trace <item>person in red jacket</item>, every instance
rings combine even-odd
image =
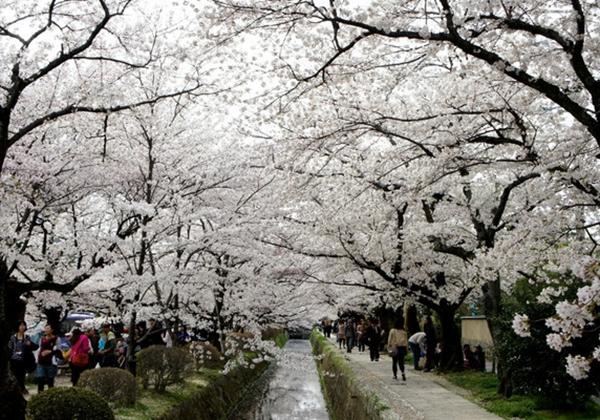
[[[70,339],[71,346],[69,354],[69,361],[71,369],[71,381],[74,387],[76,385],[82,372],[89,367],[91,346],[90,341],[86,334],[83,334],[81,330],[76,328],[72,331],[72,335]]]

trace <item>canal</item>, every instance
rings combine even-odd
[[[327,412],[326,405],[322,392],[315,362],[312,356],[311,346],[308,340],[302,340],[290,339],[283,350],[283,357],[274,365],[261,389],[257,390],[256,402],[254,406],[248,410],[243,418],[249,420],[328,420],[329,416]]]

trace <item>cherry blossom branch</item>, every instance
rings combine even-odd
[[[49,122],[60,118],[64,116],[76,113],[88,113],[105,114],[137,108],[146,105],[152,104],[165,99],[177,97],[182,95],[194,93],[201,85],[197,84],[193,87],[165,94],[162,94],[150,99],[139,101],[134,103],[103,107],[71,105],[56,111],[51,112],[43,116],[36,119],[20,129],[9,138],[8,144],[11,146],[33,130]]]

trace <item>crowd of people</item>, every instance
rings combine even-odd
[[[152,345],[163,345],[170,347],[177,345],[185,345],[193,339],[184,325],[180,325],[176,333],[155,319],[151,318],[147,321],[138,322],[132,335],[119,323],[103,323],[100,329],[76,327],[63,336],[59,336],[53,325],[46,325],[41,336],[34,338],[27,333],[27,324],[23,321],[19,321],[17,331],[9,338],[9,351],[10,367],[22,392],[26,394],[25,378],[28,373],[34,373],[38,392],[42,392],[45,387],[53,388],[60,367],[69,368],[72,384],[76,386],[83,371],[98,367],[114,367],[135,370],[134,357],[127,361],[128,348],[133,341],[136,345],[130,355],[134,356],[137,352]]]
[[[435,327],[431,316],[427,316],[424,322],[422,331],[417,332],[409,336],[405,330],[403,320],[397,320],[392,328],[387,331],[382,327],[379,320],[349,317],[338,319],[334,321],[327,319],[321,320],[321,328],[325,336],[329,338],[334,334],[340,350],[344,350],[349,354],[356,347],[359,352],[363,352],[368,348],[371,362],[379,362],[381,351],[386,351],[392,358],[392,371],[394,379],[398,379],[398,370],[400,370],[402,380],[406,381],[404,360],[409,350],[412,355],[414,369],[429,372],[439,367],[443,344],[438,341]],[[464,368],[485,371],[485,355],[483,348],[478,344],[473,352],[469,344],[463,346]]]
[[[364,352],[368,346],[371,361],[378,361],[380,357],[381,346],[383,341],[383,331],[378,320],[374,319],[369,321],[362,319],[357,321],[351,318],[336,320],[331,327],[336,331],[337,341],[340,349],[344,348],[350,354],[355,346],[359,352]],[[330,328],[324,327],[326,336],[330,337],[331,333]]]
[[[98,367],[112,367],[125,368],[135,372],[135,353],[152,345],[163,345],[169,347],[186,344],[203,337],[189,334],[185,325],[180,325],[176,333],[170,328],[164,327],[155,319],[151,318],[147,321],[138,321],[132,335],[119,323],[103,323],[100,329],[75,327],[64,336],[59,337],[52,325],[46,325],[40,337],[35,339],[27,334],[27,324],[23,321],[19,322],[17,330],[9,339],[9,353],[11,369],[23,393],[27,393],[25,382],[26,374],[35,372],[38,392],[43,391],[45,387],[52,388],[60,367],[69,367],[72,385],[77,385],[82,371]],[[402,379],[406,381],[404,361],[409,349],[412,354],[414,369],[428,372],[439,366],[442,344],[438,342],[432,318],[428,316],[423,325],[423,330],[415,333],[408,337],[402,320],[398,320],[389,331],[383,329],[379,320],[348,317],[332,321],[328,319],[321,320],[321,328],[327,338],[335,334],[339,349],[350,353],[356,348],[358,352],[364,352],[368,349],[371,362],[379,362],[381,351],[387,351],[392,357],[392,372],[395,380],[400,369]],[[469,344],[464,344],[463,351],[465,368],[485,371],[485,354],[479,345],[472,351]],[[131,342],[135,343],[133,351],[128,353]]]

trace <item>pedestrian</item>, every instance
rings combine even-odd
[[[99,337],[98,333],[96,329],[91,327],[86,330],[86,335],[90,343],[91,350],[90,351],[89,361],[88,368],[93,370],[99,362],[98,352],[99,350]]]
[[[86,334],[83,334],[80,329],[76,328],[72,332],[70,340],[71,346],[69,354],[69,362],[71,370],[71,382],[73,386],[77,385],[81,373],[89,367],[90,363],[90,352],[92,349],[89,339]]]
[[[176,336],[177,343],[179,346],[183,346],[190,342],[191,338],[188,332],[187,331],[187,327],[183,324],[179,326],[179,330]]]
[[[346,324],[345,332],[346,344],[347,353],[351,353],[353,346],[354,346],[356,334],[354,322],[351,318]]]
[[[26,373],[31,372],[36,368],[35,358],[32,352],[38,349],[38,345],[32,342],[30,336],[26,334],[27,328],[25,321],[20,321],[18,324],[18,328],[16,333],[10,337],[8,345],[10,365],[11,370],[16,379],[19,386],[23,394],[28,394],[27,390],[25,386],[25,379]]]
[[[357,337],[358,351],[360,352],[364,352],[365,350],[365,337],[364,339],[365,331],[364,320],[360,320],[358,324],[356,329]]]
[[[343,319],[338,322],[338,327],[337,338],[339,346],[339,350],[346,347],[345,328],[345,322]]]
[[[407,351],[407,335],[403,325],[403,320],[399,319],[395,323],[394,328],[391,329],[388,336],[387,348],[392,357],[392,362],[393,378],[397,381],[397,372],[399,367],[402,374],[402,380],[406,381],[404,361]]]
[[[380,328],[379,323],[376,319],[372,319],[370,324],[365,333],[365,337],[369,348],[370,356],[370,361],[379,361],[380,356],[379,351],[381,343],[382,333],[381,326]]]
[[[471,349],[469,344],[464,344],[463,347],[463,367],[466,369],[473,369],[478,370],[477,362],[475,358],[474,354]]]
[[[54,334],[54,328],[50,325],[46,325],[44,329],[44,334],[40,341],[38,357],[37,361],[36,374],[38,393],[41,393],[44,389],[45,384],[49,388],[53,388],[58,369],[57,367],[59,358],[62,358],[62,353],[58,347],[58,339]]]
[[[173,347],[173,337],[170,329],[168,327],[161,335],[162,340],[166,347],[169,348]]]
[[[329,338],[331,337],[332,328],[332,324],[330,319],[326,318],[325,320],[324,331],[326,337]]]
[[[481,345],[477,345],[473,354],[476,369],[482,372],[486,372],[486,368],[485,353]]]
[[[135,330],[136,352],[138,346],[140,350],[149,347],[150,343],[148,341],[147,332],[147,326],[146,321],[139,321],[136,325]]]
[[[443,349],[443,344],[442,342],[438,342],[435,351],[434,364],[434,368],[439,369],[441,365],[442,361]]]
[[[126,339],[122,336],[117,338],[116,346],[115,350],[116,362],[116,366],[123,369],[127,369],[127,352],[128,344]]]
[[[163,341],[162,334],[162,327],[160,323],[154,318],[148,319],[149,327],[145,335],[142,339],[146,347],[153,345],[166,345]]]
[[[408,341],[413,357],[414,370],[420,370],[419,363],[421,356],[424,356],[426,352],[426,334],[423,332],[417,332],[411,336]]]
[[[433,368],[435,359],[435,351],[437,344],[436,332],[433,323],[431,316],[427,316],[424,326],[424,331],[426,335],[426,361],[425,365],[424,372],[429,372]]]
[[[99,362],[101,367],[115,367],[117,364],[116,353],[116,337],[112,329],[110,324],[106,323],[102,325],[102,332],[100,333],[99,348],[98,354],[100,359]]]

